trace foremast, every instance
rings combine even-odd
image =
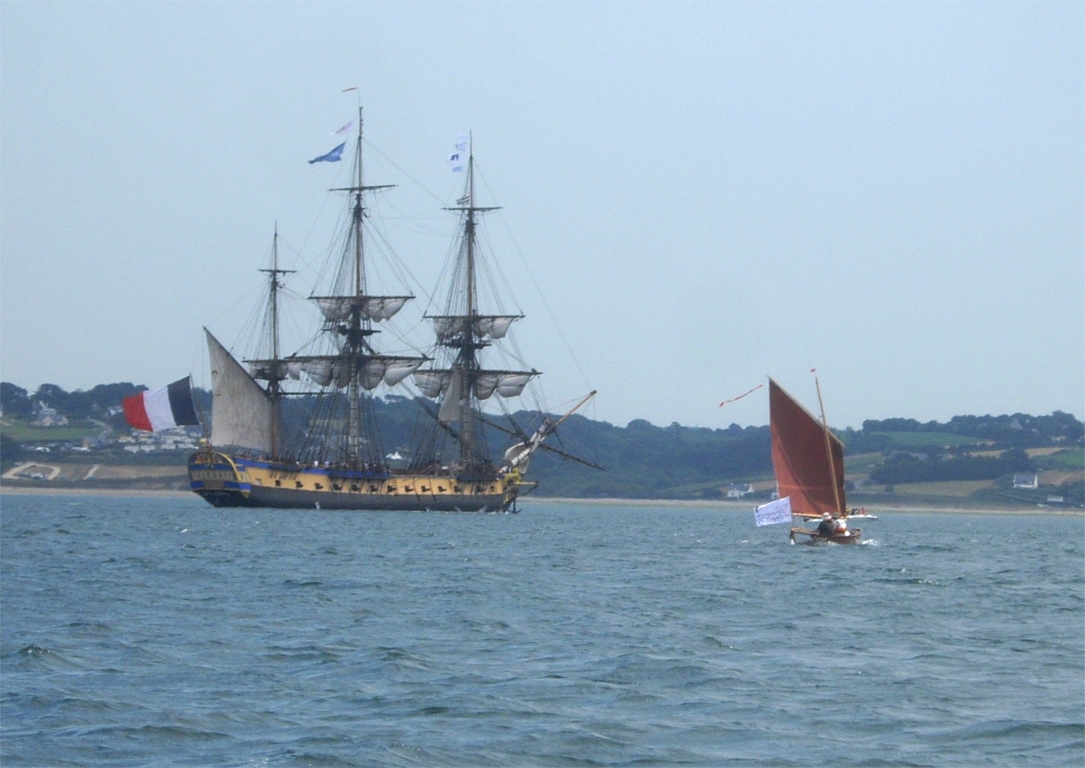
[[[469,145],[465,192],[455,206],[446,209],[460,214],[463,222],[455,265],[446,304],[446,315],[426,315],[434,324],[438,346],[447,349],[448,368],[429,369],[415,373],[415,380],[423,394],[440,399],[439,420],[458,443],[458,472],[469,475],[481,475],[495,472],[486,442],[485,425],[481,417],[480,403],[496,393],[503,397],[518,396],[532,377],[540,374],[534,370],[490,370],[483,367],[480,354],[495,339],[504,338],[512,322],[524,316],[519,314],[484,314],[480,309],[478,228],[480,216],[500,208],[476,205],[473,145]],[[452,423],[458,423],[458,430],[451,427]]]
[[[476,216],[498,209],[495,207],[481,207],[475,205],[473,146],[469,146],[469,151],[465,197],[466,205],[450,209],[462,211],[465,215],[464,240],[466,263],[466,306],[462,335],[443,342],[450,346],[459,348],[456,362],[453,367],[462,370],[460,384],[461,390],[458,407],[461,426],[460,445],[460,462],[465,467],[472,467],[486,462],[486,454],[478,449],[484,437],[475,416],[476,401],[474,397],[464,396],[462,390],[472,391],[475,387],[480,369],[478,354],[486,345],[474,325],[478,308],[478,295],[476,271],[477,225]]]

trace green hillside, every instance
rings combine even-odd
[[[1029,500],[1061,495],[1071,503],[1085,496],[1085,425],[1070,414],[1058,412],[1048,415],[958,416],[945,423],[895,419],[865,422],[860,430],[848,429],[837,432],[846,445],[848,492],[855,498],[893,493],[900,497],[911,487],[928,495],[951,498],[976,498],[1003,497],[1021,502],[1021,494],[1011,488],[1014,474],[1040,472],[1044,479]],[[769,427],[692,428],[674,424],[662,428],[640,419],[621,426],[573,415],[548,445],[604,467],[601,471],[568,460],[553,452],[541,451],[531,460],[530,477],[540,482],[538,494],[583,498],[722,499],[729,484],[754,484],[758,489],[746,499],[769,498],[773,478]],[[0,457],[6,469],[18,461],[41,456],[47,446],[55,461],[94,462],[158,465],[183,462],[183,452],[141,454],[123,450],[117,441],[129,433],[119,409],[121,399],[144,388],[127,383],[101,385],[88,392],[69,393],[53,385],[43,385],[35,394],[6,382],[0,384],[0,398],[4,411]],[[375,399],[375,409],[386,452],[398,451],[409,460],[419,425],[431,419],[432,405],[428,400],[392,396]],[[510,440],[507,429],[531,432],[540,422],[540,413],[519,412],[507,417],[487,417],[495,425],[487,432],[492,456],[500,456]],[[288,400],[285,420],[290,430],[305,430],[306,398]],[[66,426],[40,427],[31,424],[42,404],[68,419]],[[209,413],[209,392],[196,391],[204,414]],[[78,454],[71,452],[88,437],[97,445]]]

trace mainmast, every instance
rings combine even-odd
[[[370,349],[367,337],[373,333],[370,320],[362,317],[358,304],[354,304],[351,311],[350,325],[346,338],[348,364],[351,368],[347,393],[349,405],[347,462],[353,465],[357,465],[361,451],[362,429],[360,411],[362,392],[359,386],[359,360]],[[363,109],[359,105],[358,130],[355,158],[355,181],[354,192],[355,200],[352,212],[352,222],[354,246],[354,297],[359,300],[364,295],[365,287],[363,229],[364,208],[363,195],[365,190],[363,183]]]
[[[363,200],[363,146],[362,142],[363,130],[363,120],[362,107],[359,106],[358,122],[359,128],[356,144],[355,163],[355,204],[353,210],[353,221],[355,252],[354,272],[355,276],[355,296],[360,297],[364,295],[365,281],[364,276],[362,222],[364,213]]]
[[[414,296],[408,295],[370,295],[367,289],[365,247],[366,193],[389,188],[394,185],[365,185],[364,180],[362,108],[359,104],[359,123],[351,186],[331,190],[347,193],[350,212],[337,268],[332,279],[330,295],[310,296],[323,314],[322,334],[333,343],[309,354],[293,354],[283,359],[279,348],[277,294],[281,286],[277,276],[288,271],[277,268],[277,240],[271,276],[269,359],[249,360],[252,378],[268,380],[267,395],[276,403],[289,393],[281,391],[281,382],[286,378],[301,380],[302,374],[323,390],[301,443],[287,450],[276,442],[274,453],[296,460],[329,462],[354,468],[379,469],[383,464],[383,454],[370,391],[382,383],[390,387],[399,384],[425,361],[425,357],[381,354],[375,349],[371,337],[379,332],[375,325],[394,316]],[[273,428],[277,439],[280,432],[277,414]]]
[[[349,378],[346,390],[349,407],[347,426],[347,463],[356,466],[362,461],[362,442],[367,434],[375,437],[376,425],[371,413],[362,380],[366,359],[377,355],[368,338],[378,332],[373,328],[372,319],[365,310],[366,284],[363,229],[366,213],[364,196],[366,192],[389,188],[394,185],[365,185],[363,155],[363,111],[359,104],[354,175],[354,186],[340,190],[353,193],[352,221],[353,257],[353,295],[347,327],[337,329],[344,337],[344,365],[349,366]]]
[[[352,186],[334,189],[352,195],[351,216],[347,248],[338,281],[338,295],[310,297],[320,305],[326,321],[326,328],[339,338],[340,354],[331,357],[307,359],[328,365],[328,381],[345,390],[348,408],[345,424],[345,455],[338,457],[350,466],[371,465],[382,462],[377,425],[369,393],[381,380],[392,386],[420,365],[424,358],[392,357],[379,354],[370,338],[379,332],[373,322],[390,319],[412,296],[371,296],[368,292],[364,229],[367,216],[365,193],[391,188],[395,185],[366,185],[364,177],[363,137],[363,110],[359,104],[357,134]]]

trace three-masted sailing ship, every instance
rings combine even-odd
[[[384,353],[376,342],[382,326],[414,298],[411,294],[382,295],[371,293],[364,233],[367,225],[369,196],[391,185],[366,185],[363,174],[362,113],[360,108],[351,186],[332,190],[347,194],[349,211],[330,289],[310,297],[321,313],[320,328],[313,343],[286,357],[280,351],[278,295],[287,271],[278,266],[277,232],[271,268],[266,269],[269,291],[262,354],[239,361],[205,328],[212,378],[211,432],[205,446],[189,457],[190,488],[213,505],[368,510],[515,511],[517,498],[535,485],[523,479],[532,454],[541,447],[575,458],[542,443],[560,423],[592,396],[592,392],[561,419],[545,418],[530,433],[511,418],[500,427],[483,416],[482,400],[517,397],[540,372],[525,366],[493,369],[485,366],[486,349],[501,341],[521,315],[493,313],[483,306],[479,290],[480,268],[479,226],[482,215],[497,208],[476,205],[473,147],[468,155],[464,195],[448,210],[460,216],[460,233],[452,252],[443,312],[424,317],[432,323],[435,339],[431,352],[407,354]],[[405,466],[393,466],[382,442],[374,389],[412,382],[419,391],[422,416]],[[492,428],[513,435],[512,444],[496,461],[491,455]],[[304,408],[283,409],[285,401],[296,396]]]

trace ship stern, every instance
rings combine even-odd
[[[188,463],[188,472],[191,490],[215,507],[235,507],[254,506],[251,497],[251,485],[246,471],[238,467],[232,458],[226,454],[206,448],[196,452],[190,456]]]

